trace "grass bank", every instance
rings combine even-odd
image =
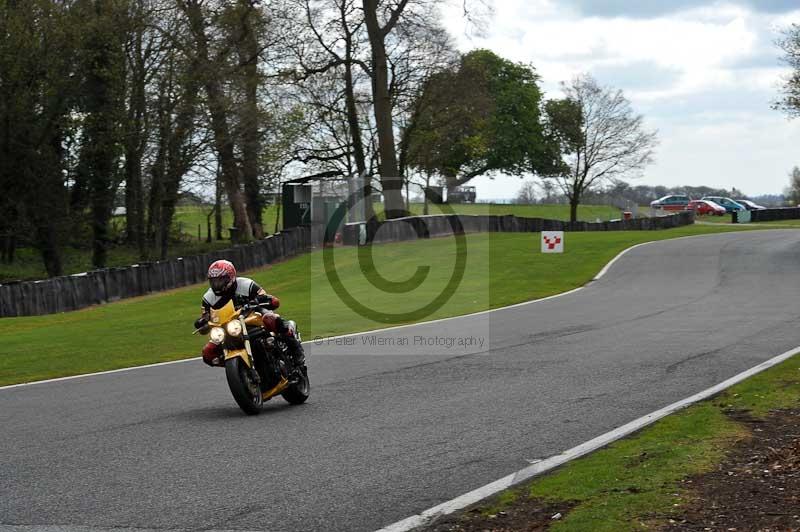
[[[466,236],[467,251],[463,278],[446,303],[429,314],[408,319],[371,319],[360,315],[343,304],[328,280],[322,252],[311,253],[280,264],[247,273],[269,291],[281,297],[283,314],[297,320],[306,338],[367,330],[425,319],[461,315],[553,295],[584,285],[614,256],[631,245],[649,241],[738,230],[730,226],[693,226],[657,232],[568,233],[564,255],[542,255],[539,251],[539,234],[479,234]],[[191,335],[193,321],[198,315],[204,286],[198,285],[58,315],[0,319],[0,343],[3,355],[0,359],[0,385],[10,384],[193,357],[197,355],[204,340]],[[339,248],[334,251],[335,268],[344,287],[359,301],[371,305],[379,312],[398,313],[413,311],[447,286],[459,255],[453,239],[435,239],[422,241],[372,246],[374,268],[364,270],[373,278],[377,272],[389,281],[404,282],[420,267],[429,269],[426,279],[415,289],[407,293],[388,293],[365,281],[356,248]]]
[[[800,406],[800,355],[735,386],[713,399],[702,402],[663,419],[646,429],[522,486],[505,492],[468,512],[448,520],[450,524],[431,527],[437,531],[448,525],[450,530],[473,531],[489,521],[501,527],[504,519],[494,520],[499,516],[524,514],[524,507],[565,508],[563,517],[554,521],[551,513],[538,516],[539,522],[557,532],[580,531],[619,531],[656,529],[681,515],[695,501],[690,484],[681,481],[713,470],[736,444],[748,438],[751,430],[728,414],[747,412],[748,418],[765,419],[771,411],[794,408]],[[534,524],[529,521],[524,528],[511,527],[507,530],[528,529]]]
[[[513,215],[521,217],[535,217],[560,220],[569,220],[569,205],[527,205],[505,204],[479,204],[456,204],[444,206],[429,204],[429,214],[437,214],[454,212],[458,214],[479,215]],[[204,239],[207,232],[207,218],[210,208],[198,206],[183,206],[176,209],[175,222],[183,233],[196,237],[199,225],[201,235]],[[602,205],[579,205],[578,218],[582,221],[608,220],[620,217],[620,210],[612,206]],[[282,216],[277,206],[271,205],[264,208],[262,216],[265,230],[271,232],[282,229]],[[228,237],[227,228],[233,224],[232,210],[227,208],[223,210],[222,222],[225,229],[223,237]],[[423,203],[410,203],[410,212],[415,215],[423,215],[424,207]],[[383,208],[383,204],[377,203],[373,206],[380,217]]]

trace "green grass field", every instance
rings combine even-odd
[[[429,214],[437,214],[454,212],[458,214],[473,215],[514,215],[519,217],[540,218],[559,220],[569,220],[569,207],[565,205],[527,205],[505,204],[478,204],[429,205]],[[613,206],[597,205],[580,205],[578,211],[578,218],[582,221],[594,221],[598,219],[604,221],[621,217],[620,210]],[[410,207],[411,212],[416,215],[422,215],[425,206],[420,203],[412,203]]]
[[[4,356],[0,358],[0,385],[106,370],[197,356],[205,340],[191,334],[193,321],[199,314],[203,285],[189,287],[68,313],[38,317],[8,318],[0,320],[0,338]],[[631,245],[648,241],[737,230],[731,226],[690,226],[661,232],[568,233],[564,255],[543,255],[538,252],[539,234],[477,234],[467,236],[466,267],[463,280],[447,302],[424,320],[465,314],[548,296],[581,286],[590,280],[615,255]],[[306,338],[367,330],[423,319],[419,316],[396,320],[368,319],[350,310],[334,292],[326,277],[322,252],[318,251],[247,274],[282,299],[282,314],[297,320]],[[344,286],[360,301],[375,306],[378,311],[395,313],[414,310],[433,293],[439,293],[449,280],[457,257],[454,239],[433,239],[422,241],[374,246],[375,269],[389,280],[400,281],[408,279],[419,266],[431,265],[430,274],[418,288],[408,294],[387,294],[365,282],[358,261],[357,248],[337,248],[334,253],[336,268]]]
[[[569,216],[569,207],[565,205],[526,205],[504,204],[482,204],[458,204],[452,205],[452,212],[445,206],[429,205],[429,214],[437,214],[453,212],[460,214],[480,215],[478,214],[506,215],[511,214],[522,217],[535,217],[562,220],[567,220]],[[203,239],[207,233],[207,215],[210,208],[185,206],[177,208],[175,216],[176,223],[180,225],[180,230],[188,235],[196,237],[199,225]],[[583,221],[594,221],[598,219],[605,221],[620,217],[620,210],[612,206],[594,205],[580,205],[578,213],[579,219]],[[265,207],[263,214],[263,220],[266,231],[273,232],[276,227],[280,230],[282,226],[282,217],[276,205]],[[226,208],[223,212],[223,227],[227,228],[232,225],[233,219],[231,210]],[[419,215],[423,213],[424,207],[422,203],[411,203],[410,208],[412,214]],[[382,204],[376,203],[375,208],[377,214],[382,213]],[[227,237],[226,230],[223,236]]]

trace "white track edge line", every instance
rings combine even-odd
[[[587,286],[605,276],[614,264],[630,251],[636,248],[651,244],[685,239],[735,233],[731,231],[701,235],[692,235],[670,239],[649,241],[637,244],[623,250],[619,253],[592,279],[586,285],[564,292],[550,296],[488,310],[456,316],[365,331],[304,341],[303,345],[315,342],[325,342],[345,338],[361,336],[416,326],[432,324],[458,319],[487,314],[539,303],[573,294],[583,290]],[[0,386],[0,391],[17,388],[104,375],[182,363],[198,360],[202,357],[194,357],[185,359],[117,369],[35,381],[3,386]]]
[[[800,353],[799,346],[703,391],[639,418],[559,454],[538,462],[509,475],[417,514],[382,528],[378,532],[407,532],[429,524],[437,518],[458,511],[509,488],[592,452],[629,435],[669,415],[715,395],[738,383],[781,363]]]

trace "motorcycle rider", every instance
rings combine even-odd
[[[229,260],[218,260],[210,265],[207,276],[210,287],[203,296],[201,317],[195,321],[195,328],[207,333],[211,309],[220,309],[233,300],[234,306],[238,308],[248,303],[255,302],[269,310],[276,310],[280,305],[280,301],[277,297],[270,295],[253,280],[245,277],[237,277],[235,266]],[[302,345],[298,340],[294,324],[277,316],[276,327],[278,332],[286,343],[296,365],[301,368],[305,368],[305,357]],[[207,365],[219,365],[219,361],[207,358],[204,353],[203,360]]]

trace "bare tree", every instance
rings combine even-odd
[[[784,194],[791,203],[793,207],[800,205],[800,167],[795,166],[789,174],[790,184],[784,192]]]
[[[653,161],[654,149],[658,143],[656,131],[645,131],[642,115],[636,114],[621,90],[601,86],[589,75],[582,75],[562,85],[566,99],[548,102],[546,110],[553,135],[559,139],[569,171],[549,178],[555,180],[570,203],[570,219],[576,222],[578,206],[584,193],[605,182],[625,177],[634,177]]]
[[[778,39],[777,43],[784,53],[783,62],[789,66],[791,70],[784,80],[781,98],[775,103],[774,107],[779,110],[786,112],[789,116],[794,117],[800,116],[800,24],[794,24],[783,31],[782,36]]]
[[[535,204],[537,200],[536,191],[537,193],[537,187],[535,181],[525,181],[520,189],[517,194],[516,201],[517,204],[531,205]]]
[[[305,103],[309,105],[316,121],[318,138],[309,137],[309,142],[299,152],[299,158],[305,162],[317,163],[321,170],[338,169],[349,175],[356,174],[367,177],[364,191],[366,196],[371,196],[371,180],[368,174],[369,144],[365,143],[364,134],[369,134],[371,128],[368,120],[365,128],[364,97],[364,86],[371,73],[363,53],[367,48],[363,13],[354,0],[292,0],[303,15],[304,23],[289,39],[289,47],[295,55],[297,63],[295,76]],[[371,202],[366,202],[367,220],[373,217]],[[298,34],[306,36],[298,39]]]

